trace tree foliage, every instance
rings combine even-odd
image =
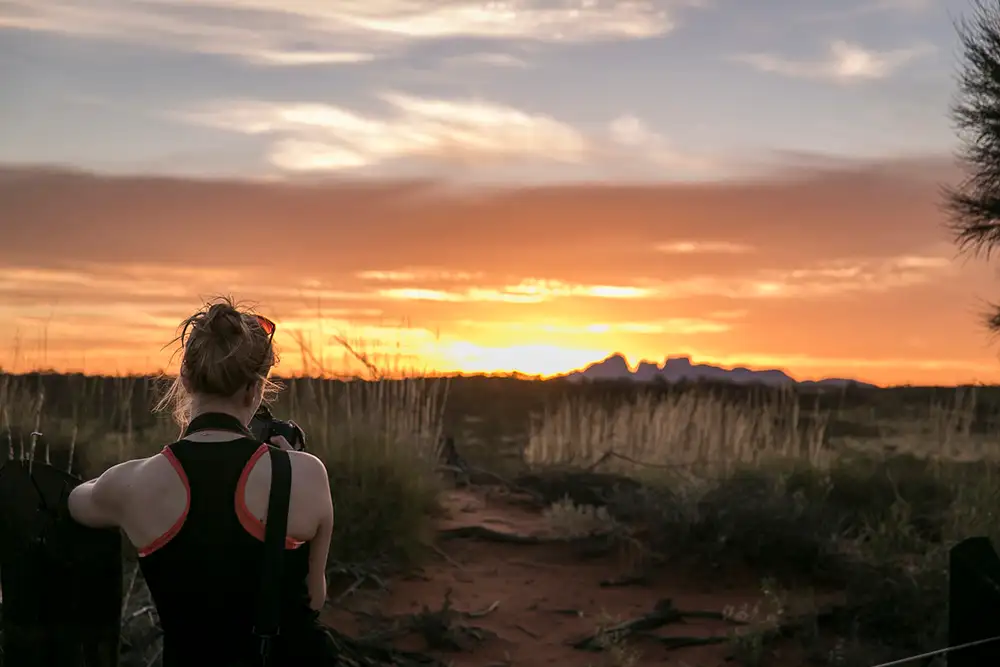
[[[960,143],[959,158],[966,170],[966,177],[958,186],[945,188],[946,204],[950,219],[949,225],[959,250],[989,259],[1000,244],[1000,0],[973,0],[971,13],[957,22],[960,56],[957,78],[958,88],[951,110]],[[993,331],[1000,331],[1000,305],[987,315],[987,324]]]

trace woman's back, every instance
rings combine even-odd
[[[120,527],[140,553],[140,565],[152,593],[164,629],[164,665],[237,665],[258,662],[260,645],[253,632],[264,552],[264,530],[271,484],[271,456],[264,456],[269,447],[253,440],[247,427],[266,395],[276,387],[267,378],[277,358],[273,344],[275,323],[251,312],[241,312],[230,299],[220,299],[182,322],[178,338],[183,350],[180,372],[159,407],[172,407],[178,423],[186,429],[183,438],[152,457],[127,461],[110,468],[99,477],[76,487],[68,498],[72,518],[89,527]],[[288,451],[292,482],[288,508],[279,636],[275,642],[274,665],[305,666],[331,664],[336,658],[330,640],[315,620],[326,599],[325,569],[334,520],[328,473],[320,460],[304,452]],[[291,443],[273,436],[269,443],[289,451]]]
[[[164,656],[166,665],[212,660],[215,665],[238,656],[248,658],[257,650],[253,634],[263,555],[262,524],[247,508],[245,494],[248,475],[267,447],[245,437],[230,441],[205,443],[182,440],[166,448],[163,454],[172,464],[190,496],[187,507],[171,529],[140,550],[140,564],[159,614],[164,632]],[[288,538],[284,555],[281,620],[285,634],[299,634],[314,623],[315,613],[310,609],[307,582],[309,545]]]

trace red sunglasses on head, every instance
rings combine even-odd
[[[255,315],[256,320],[268,337],[270,343],[273,339],[276,329],[275,323],[267,318],[260,315]]]

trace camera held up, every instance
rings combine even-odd
[[[306,439],[303,431],[295,422],[275,419],[267,405],[261,404],[254,416],[248,425],[255,439],[268,444],[274,436],[283,436],[295,451],[306,451]]]

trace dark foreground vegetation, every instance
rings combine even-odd
[[[732,570],[748,572],[759,582],[759,603],[744,609],[716,610],[737,622],[724,641],[730,655],[745,665],[796,664],[863,666],[946,645],[947,549],[972,534],[994,536],[1000,523],[1000,465],[995,442],[1000,390],[993,387],[805,390],[712,386],[577,385],[498,378],[461,378],[363,382],[292,379],[274,410],[281,417],[294,417],[309,433],[311,449],[328,463],[339,520],[329,565],[335,606],[343,593],[388,586],[393,577],[436,557],[441,492],[450,487],[504,487],[547,516],[586,552],[598,548],[625,554],[638,584],[666,569],[709,579]],[[151,454],[176,437],[178,427],[149,412],[158,390],[154,379],[42,375],[0,376],[0,430],[3,456],[36,456],[89,477],[124,458]],[[155,615],[134,567],[127,566],[128,598],[123,630],[123,665],[149,665],[158,647]],[[465,647],[469,640],[448,643],[470,623],[455,610],[428,599],[428,609],[407,621],[429,641]],[[343,641],[359,664],[378,664],[392,643],[384,627]],[[579,649],[603,654],[631,641],[629,625],[598,632]],[[484,528],[470,539],[499,539]]]

